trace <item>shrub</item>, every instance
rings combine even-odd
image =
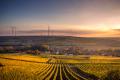
[[[2,65],[4,64],[0,63],[0,67],[4,66]]]
[[[102,77],[102,80],[120,80],[120,71],[118,70],[112,70],[114,71],[109,71],[106,75]]]

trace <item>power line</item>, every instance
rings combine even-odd
[[[15,28],[15,37],[16,35],[16,26]]]
[[[50,35],[50,26],[48,24],[48,38]]]
[[[11,27],[11,30],[12,36],[16,36],[16,27]]]
[[[48,24],[48,49],[50,50],[51,45],[50,44],[50,26]],[[50,51],[49,52],[50,54]]]

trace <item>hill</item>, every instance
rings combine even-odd
[[[96,50],[97,49],[107,49],[112,48],[112,49],[116,48],[114,49],[119,49],[120,47],[120,38],[116,38],[110,37],[112,38],[108,37],[110,38],[104,37],[97,38],[95,37],[79,37],[63,36],[48,36],[50,37],[46,36],[18,36],[14,37],[10,36],[1,36],[0,39],[0,46],[12,45],[16,46],[29,45],[35,45],[48,44],[54,47],[55,46],[61,47],[68,46],[77,46],[83,48]]]

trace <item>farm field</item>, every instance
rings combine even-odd
[[[0,80],[103,80],[101,79],[108,71],[115,70],[120,70],[120,58],[118,57],[114,57],[96,56],[84,56],[80,55],[76,56],[56,55],[46,55],[46,57],[42,55],[41,57],[39,54],[39,56],[24,54],[0,54]]]

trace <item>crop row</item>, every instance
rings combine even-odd
[[[65,64],[60,61],[62,60],[56,59],[55,63],[62,63],[60,64],[54,64],[50,63],[52,64],[48,63],[50,64],[45,63],[47,64],[41,63],[35,63],[20,61],[1,59],[0,59],[1,60],[0,62],[1,64],[1,61],[4,61],[4,62],[2,62],[2,64],[4,63],[5,66],[1,67],[0,68],[0,80],[83,80],[85,79],[81,77],[83,76],[80,76],[74,71],[70,68],[70,65]],[[9,64],[7,63],[6,62],[9,62]]]
[[[108,70],[116,69],[120,69],[120,65],[118,64],[110,64],[104,63],[106,64],[93,63],[95,64],[91,63],[92,64],[88,63],[74,64],[65,64],[64,60],[59,59],[55,58],[52,58],[52,59],[48,61],[50,62],[40,63],[27,62],[15,60],[4,59],[0,58],[0,63],[5,65],[0,67],[0,80],[95,80],[100,79],[97,77],[99,77],[97,72],[101,73],[99,75],[105,74]],[[93,75],[90,74],[95,74]]]

